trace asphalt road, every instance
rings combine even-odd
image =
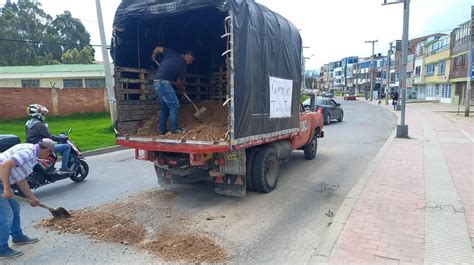
[[[314,161],[306,161],[301,151],[293,153],[289,162],[281,165],[278,189],[268,194],[249,192],[245,198],[227,197],[215,194],[209,183],[178,185],[174,188],[175,197],[168,206],[173,217],[168,220],[157,210],[155,218],[146,218],[148,230],[156,233],[164,227],[182,232],[204,234],[214,239],[228,251],[231,263],[270,263],[274,264],[303,263],[308,259],[332,220],[330,211],[335,212],[396,126],[396,117],[381,108],[358,101],[339,101],[344,109],[344,122],[335,122],[324,127],[325,138],[320,139],[317,157]],[[154,171],[150,162],[135,160],[133,151],[127,150],[87,158],[91,173],[84,183],[73,183],[67,179],[34,191],[43,203],[74,209],[97,206],[118,200],[125,202],[132,193],[139,199],[141,193],[158,187]],[[149,263],[160,262],[159,258],[130,247],[102,242],[82,236],[57,233],[33,227],[39,220],[49,216],[48,211],[22,204],[22,221],[26,232],[41,238],[40,243],[21,247],[25,254],[9,264],[40,263],[56,264],[73,263]],[[144,206],[143,210],[153,217],[154,213]],[[157,205],[165,202],[152,202]],[[174,223],[178,219],[183,222]]]

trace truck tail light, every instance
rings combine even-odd
[[[319,107],[318,110],[318,112],[323,114],[324,112],[324,108],[323,107]]]

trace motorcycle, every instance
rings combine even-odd
[[[68,131],[57,135],[64,140],[59,143],[67,143],[71,148],[70,157],[68,163],[68,168],[72,171],[67,173],[57,171],[54,166],[57,160],[57,156],[54,152],[46,159],[38,159],[38,163],[34,166],[33,171],[26,179],[31,189],[35,189],[42,186],[64,179],[69,178],[75,182],[82,182],[88,175],[89,171],[89,167],[80,150],[68,137],[72,129],[68,129]],[[19,138],[10,134],[10,138],[0,137],[0,142],[19,143]],[[16,194],[22,195],[20,188],[16,184],[11,187]],[[18,140],[12,139],[12,137],[18,138]]]

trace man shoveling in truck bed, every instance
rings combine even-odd
[[[178,125],[178,113],[180,104],[173,87],[174,81],[178,90],[184,90],[184,82],[188,64],[192,64],[195,58],[192,51],[188,50],[182,55],[171,49],[162,47],[156,47],[153,51],[151,59],[159,66],[153,76],[155,92],[160,99],[161,106],[160,127],[160,134],[165,134],[169,131],[166,128],[167,117],[169,113],[170,117],[171,133],[176,134],[182,133],[182,129]],[[163,54],[164,56],[159,64],[156,58],[158,54]]]

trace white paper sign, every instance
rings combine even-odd
[[[293,80],[289,80],[269,76],[270,92],[270,118],[280,118],[291,117],[292,94],[293,86]]]

